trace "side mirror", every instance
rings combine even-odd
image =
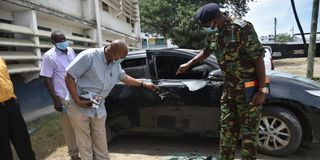
[[[221,70],[219,69],[217,70],[211,71],[208,76],[208,79],[213,80],[217,80],[222,81],[223,80],[223,76]]]

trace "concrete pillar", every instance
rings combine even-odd
[[[86,31],[86,33],[89,37],[97,42],[98,42],[98,33],[96,28],[92,28],[94,29],[90,29]],[[100,45],[98,43],[93,47],[101,47],[97,45]]]
[[[34,33],[34,34],[38,34],[38,27],[36,13],[35,11],[30,9],[31,10],[18,11],[14,12],[13,15],[13,24],[29,27]],[[38,46],[40,45],[39,38],[38,36],[32,35],[31,36],[29,35],[15,34],[15,38],[25,39],[29,39],[34,42],[35,45]],[[27,74],[23,74],[25,81],[29,81],[33,79],[38,78],[39,74],[40,73],[25,73]],[[32,51],[39,59],[43,58],[42,57],[40,48],[36,47],[37,48],[32,49]],[[40,68],[41,68],[41,60],[37,60],[38,61],[34,61],[35,65]],[[19,50],[24,51],[24,50],[17,48],[17,50]]]
[[[98,47],[102,47],[103,46],[102,39],[101,23],[100,9],[101,7],[100,5],[102,4],[98,1],[100,0],[94,0],[95,12],[96,23],[97,27],[96,25],[97,33],[97,41]]]
[[[140,14],[139,3],[136,4],[137,10],[137,20],[135,22],[135,32],[136,36],[135,36],[138,40],[137,45],[140,51],[142,48],[142,42],[141,29],[140,18]]]
[[[95,2],[91,0],[82,0],[81,4],[82,8],[82,17],[87,20],[95,20]]]

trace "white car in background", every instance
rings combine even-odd
[[[265,69],[268,70],[274,70],[273,60],[272,58],[272,54],[271,56],[272,51],[270,46],[262,46],[264,47],[266,52],[265,53],[264,59]]]

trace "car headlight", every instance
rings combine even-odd
[[[320,97],[320,90],[306,90],[306,92],[314,96]]]

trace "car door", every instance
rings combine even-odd
[[[112,128],[118,132],[135,131],[147,131],[154,127],[153,102],[154,97],[155,99],[155,94],[148,90],[142,87],[135,87],[126,85],[122,82],[118,82],[115,86],[109,95],[106,100],[106,106],[108,113],[108,122]],[[126,72],[126,74],[145,82],[151,82],[145,54],[137,56],[130,55],[121,63],[122,67]]]
[[[168,131],[175,131],[192,134],[196,133],[214,136],[217,132],[219,124],[220,114],[220,99],[222,92],[222,81],[214,81],[207,79],[207,73],[211,70],[218,69],[209,61],[194,65],[185,74],[177,75],[175,74],[180,65],[192,59],[195,55],[187,52],[172,50],[163,50],[151,51],[146,51],[149,64],[151,77],[152,81],[160,87],[159,96],[153,103],[154,106],[155,126],[160,129]]]

